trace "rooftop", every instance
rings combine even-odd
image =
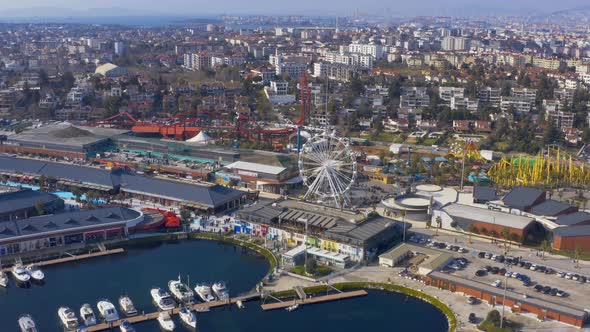
[[[474,200],[483,201],[493,201],[498,199],[495,188],[491,187],[477,186],[475,186],[473,190],[473,196]]]
[[[568,210],[572,208],[571,206],[565,203],[554,200],[549,199],[544,201],[544,202],[534,206],[531,210],[531,213],[540,216],[556,216],[563,213]]]
[[[4,192],[0,193],[0,214],[8,213],[15,211],[26,209],[33,207],[39,202],[46,204],[52,201],[59,200],[59,197],[53,194],[48,193],[40,191],[26,190],[21,190],[17,191],[9,192]]]
[[[225,167],[229,169],[233,169],[244,170],[252,172],[257,172],[275,175],[278,175],[286,170],[286,167],[271,166],[263,164],[254,163],[250,162],[238,161],[233,163],[226,166]]]
[[[553,235],[556,236],[567,237],[590,236],[590,225],[584,225],[580,226],[563,226],[553,229]]]
[[[95,227],[99,225],[106,225],[116,223],[122,223],[142,216],[139,211],[121,207],[109,207],[90,210],[67,212],[58,214],[46,215],[12,221],[8,221],[0,222],[0,240],[9,239],[16,237],[23,237],[56,231],[88,227]]]
[[[56,144],[64,146],[71,146],[80,147],[86,145],[95,143],[121,134],[128,131],[126,130],[112,129],[108,128],[90,127],[75,126],[68,123],[59,123],[55,124],[51,124],[36,128],[26,130],[20,133],[8,136],[9,141],[20,142],[25,142],[43,144]]]
[[[590,223],[590,213],[584,212],[576,212],[574,213],[568,214],[558,217],[555,221],[556,224],[564,226],[571,226],[580,224],[585,223]]]
[[[504,204],[510,207],[522,210],[526,209],[533,206],[534,204],[540,197],[545,195],[545,192],[539,189],[528,187],[515,187],[507,194],[506,194],[502,200]]]
[[[444,207],[442,210],[455,219],[461,219],[457,221],[471,222],[475,222],[475,221],[488,223],[518,229],[524,229],[535,220],[532,218],[495,211],[467,205],[459,204],[451,204]]]

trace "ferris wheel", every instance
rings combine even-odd
[[[348,193],[356,179],[357,173],[357,166],[355,154],[351,148],[347,140],[328,134],[320,134],[312,137],[304,144],[300,152],[298,165],[303,182],[308,189],[304,197],[307,200],[315,200],[326,203],[334,202],[336,207],[342,207],[349,204]]]

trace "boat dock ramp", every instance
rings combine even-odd
[[[365,290],[358,290],[338,293],[308,298],[306,297],[302,298],[302,295],[305,296],[305,292],[301,289],[304,293],[300,294],[296,287],[296,291],[298,295],[298,299],[293,299],[293,300],[264,304],[261,306],[263,310],[271,310],[282,309],[290,307],[296,304],[299,305],[320,303],[327,302],[356,297],[364,296],[368,294]]]
[[[221,300],[195,304],[187,304],[186,306],[190,309],[198,311],[234,304],[239,301],[244,302],[256,299],[260,297],[260,293],[252,293],[249,294],[229,299],[230,300]],[[108,330],[114,327],[118,327],[124,319],[133,324],[156,319],[158,318],[160,311],[148,313],[125,318],[109,323],[103,323],[87,327],[88,332]],[[180,308],[176,308],[168,311],[172,315],[180,313]]]
[[[47,260],[34,263],[37,266],[44,266],[58,264],[73,261],[81,260],[89,258],[104,256],[113,254],[122,253],[125,251],[123,248],[114,248],[116,249],[103,250],[86,254],[72,255],[55,259]],[[3,268],[2,271],[9,272],[12,268]]]

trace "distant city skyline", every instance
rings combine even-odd
[[[200,0],[104,0],[98,3],[81,2],[77,0],[51,0],[47,1],[31,0],[0,0],[0,19],[23,17],[107,16],[144,15],[162,15],[189,16],[231,14],[290,15],[322,16],[327,15],[352,15],[356,13],[364,15],[378,14],[384,16],[444,15],[455,16],[510,14],[531,15],[549,13],[556,11],[584,7],[590,8],[586,0],[564,0],[560,1],[542,0],[498,0],[482,4],[471,0],[424,0],[412,2],[395,0],[366,0],[362,2],[347,0],[328,0],[320,1],[310,0],[269,2],[261,0],[242,1],[238,0],[227,0],[216,2]]]

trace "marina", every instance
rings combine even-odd
[[[45,266],[58,264],[75,261],[82,260],[90,258],[98,257],[120,253],[126,252],[121,248],[116,248],[114,249],[110,249],[102,251],[94,252],[86,254],[74,255],[43,261],[35,263],[36,266]],[[4,268],[0,271],[5,272],[10,272],[13,268]]]
[[[410,299],[407,303],[397,294],[369,291],[370,296],[357,296],[351,301],[338,301],[348,295],[324,297],[316,294],[293,312],[282,310],[263,310],[258,302],[259,294],[249,292],[265,275],[269,265],[263,257],[243,251],[232,245],[209,241],[184,240],[148,243],[125,248],[126,255],[110,255],[87,261],[76,261],[66,264],[45,266],[46,284],[42,286],[33,284],[28,288],[18,288],[10,286],[6,289],[0,289],[0,306],[6,308],[0,322],[4,326],[16,326],[20,316],[27,312],[41,330],[58,331],[62,326],[57,314],[58,308],[67,306],[81,319],[80,307],[87,302],[93,310],[99,323],[87,331],[103,331],[109,329],[109,325],[100,320],[96,305],[100,299],[110,299],[119,310],[120,303],[116,300],[123,296],[129,296],[138,312],[136,316],[126,317],[121,309],[119,320],[113,321],[113,329],[118,331],[125,320],[135,329],[150,332],[161,331],[157,310],[151,299],[150,290],[155,286],[166,287],[167,282],[177,278],[179,273],[184,276],[190,275],[190,288],[205,284],[212,285],[214,281],[222,280],[231,288],[229,301],[214,301],[185,306],[195,313],[198,330],[232,332],[242,331],[250,326],[258,326],[260,332],[273,331],[278,324],[286,325],[283,330],[287,332],[298,332],[297,323],[301,318],[316,321],[317,327],[325,330],[336,329],[343,331],[364,328],[377,329],[391,319],[392,311],[398,317],[409,317],[405,326],[430,331],[446,331],[446,318],[435,308],[421,301]],[[192,329],[179,315],[181,309],[177,306],[169,313],[177,331],[188,331]],[[114,273],[123,270],[134,273],[118,274],[118,279],[101,278],[96,272]],[[422,312],[436,317],[430,321],[424,323],[417,317],[412,316],[412,312]],[[189,258],[204,252],[208,255],[200,255],[201,265],[184,264]],[[47,304],[42,308],[29,306],[42,298]],[[324,303],[316,309],[308,310],[311,303]],[[137,274],[150,275],[150,278],[137,278]],[[238,309],[238,301],[245,304],[242,309]],[[388,310],[374,310],[386,307],[396,309]],[[95,287],[86,287],[90,281]],[[349,320],[354,315],[354,323]]]

